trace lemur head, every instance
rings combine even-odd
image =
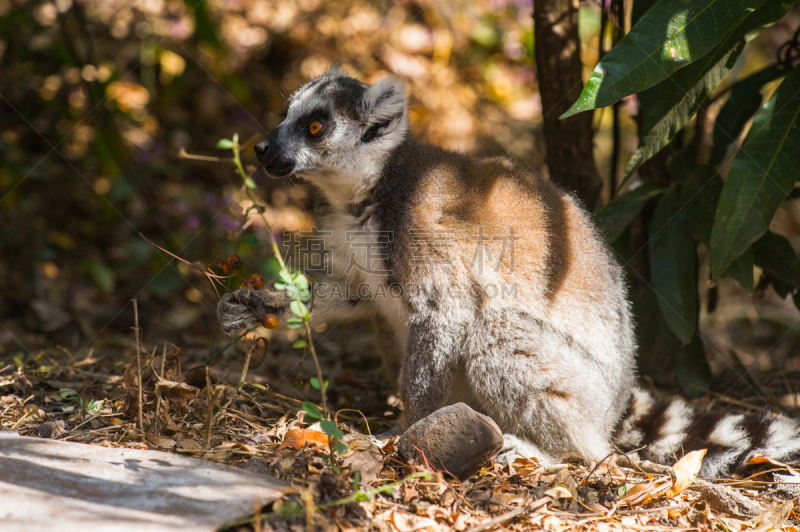
[[[389,75],[370,86],[349,77],[334,66],[325,74],[305,84],[290,97],[283,122],[254,147],[259,160],[264,164],[269,175],[280,178],[294,173],[305,178],[326,191],[340,190],[343,194],[351,194],[370,186],[379,173],[386,156],[404,139],[407,131],[407,103],[402,83]]]

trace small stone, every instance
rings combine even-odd
[[[407,460],[429,465],[435,469],[450,473],[463,481],[491,463],[501,450],[504,444],[501,430],[491,418],[477,412],[464,403],[458,403],[440,409],[412,425],[397,442],[397,450]]]
[[[699,500],[704,501],[716,512],[739,517],[752,517],[760,515],[764,510],[760,505],[738,492],[725,486],[712,484],[706,482],[702,482],[695,488],[701,492]]]

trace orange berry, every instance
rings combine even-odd
[[[227,261],[228,265],[231,270],[237,270],[242,267],[243,263],[238,255],[233,254],[229,256]]]
[[[277,328],[280,324],[279,320],[274,314],[268,313],[262,318],[261,323],[264,327],[268,329],[272,329]]]
[[[258,289],[264,287],[264,279],[262,275],[258,274],[252,274],[246,283],[253,289]]]

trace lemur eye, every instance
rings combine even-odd
[[[313,136],[317,136],[322,130],[323,126],[322,122],[318,120],[314,120],[309,124],[308,129],[309,133]]]

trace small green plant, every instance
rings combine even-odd
[[[65,400],[77,402],[81,410],[84,410],[87,414],[92,415],[98,414],[105,401],[104,399],[99,401],[91,399],[87,401],[83,398],[79,396],[75,390],[71,388],[60,388],[59,393],[60,397]]]
[[[232,139],[220,139],[217,144],[217,149],[230,149],[233,153],[233,161],[244,184],[245,191],[252,204],[250,208],[258,213],[267,232],[274,256],[279,266],[279,280],[275,283],[275,287],[280,290],[284,290],[293,300],[290,305],[290,309],[295,316],[287,320],[287,327],[295,329],[304,329],[305,338],[294,343],[297,348],[307,348],[311,354],[317,373],[317,383],[322,381],[322,375],[313,341],[310,320],[311,315],[306,303],[311,300],[311,287],[308,278],[300,272],[291,272],[285,263],[273,235],[272,228],[264,215],[265,208],[260,204],[254,192],[256,185],[252,177],[246,171],[241,160],[238,134],[234,134]],[[327,404],[325,389],[320,387],[322,409],[325,419],[329,415]]]
[[[254,192],[256,185],[252,177],[246,171],[241,161],[238,134],[234,134],[232,139],[220,139],[216,148],[232,150],[234,163],[244,183],[246,194],[253,203],[250,208],[258,213],[268,233],[274,256],[279,265],[279,278],[274,285],[277,289],[285,291],[291,299],[290,308],[293,316],[286,321],[287,328],[296,329],[304,329],[305,337],[294,342],[293,347],[306,349],[310,352],[318,375],[310,379],[311,386],[320,392],[322,410],[310,402],[304,402],[305,419],[312,424],[319,421],[322,429],[329,439],[329,452],[327,456],[332,468],[336,471],[336,455],[346,452],[347,448],[341,441],[344,435],[330,415],[327,405],[326,390],[329,382],[323,379],[312,337],[310,321],[311,313],[308,303],[312,300],[311,284],[306,276],[299,271],[291,272],[283,259],[273,235],[273,231],[264,214],[264,209],[259,203]]]
[[[341,441],[344,437],[343,431],[339,429],[335,420],[324,418],[322,413],[316,405],[310,402],[305,402],[301,405],[305,414],[304,421],[311,423],[320,422],[320,426],[324,433],[328,436],[329,442],[329,450],[328,459],[332,468],[337,472],[336,461],[336,455],[345,453],[348,447]],[[316,385],[313,381],[311,385],[319,390],[319,383],[317,380]],[[328,385],[326,380],[323,387]]]

